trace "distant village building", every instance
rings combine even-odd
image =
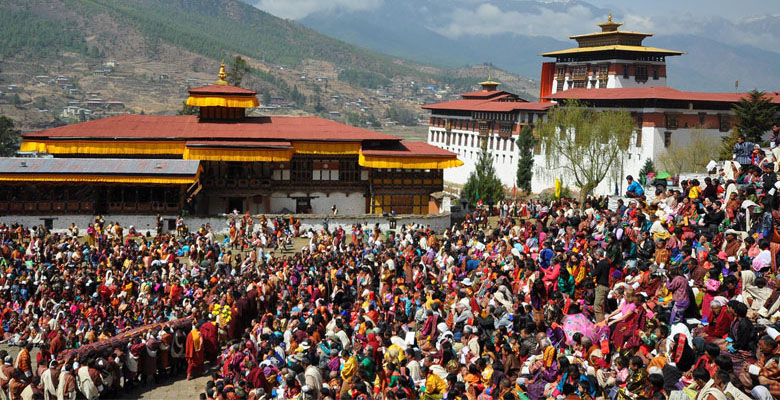
[[[617,30],[621,24],[613,22],[610,15],[608,22],[600,25],[602,32],[570,37],[579,43],[578,48],[542,53],[546,57],[554,57],[556,61],[543,63],[540,92],[541,102],[528,102],[514,94],[497,89],[500,83],[490,80],[481,83],[482,89],[461,95],[459,100],[422,106],[430,112],[428,143],[456,153],[464,162],[463,166],[446,170],[444,176],[446,182],[463,185],[474,169],[482,147],[492,154],[496,170],[504,186],[511,189],[515,184],[517,165],[516,141],[523,127],[532,126],[545,118],[548,110],[560,101],[574,99],[598,110],[629,110],[637,123],[630,147],[619,164],[613,166],[613,178],[604,180],[595,190],[595,194],[613,194],[616,188],[623,190],[625,174],[637,174],[648,159],[659,165],[660,158],[671,148],[690,145],[694,135],[702,135],[717,146],[736,123],[731,107],[746,94],[729,93],[686,92],[666,87],[666,56],[681,56],[682,52],[643,46],[643,39],[652,34]],[[564,182],[574,182],[574,178],[559,168],[548,168],[545,155],[537,147],[535,158],[532,191],[537,192],[554,186],[555,178],[562,178]],[[773,102],[780,104],[780,93],[770,93]]]
[[[246,110],[258,107],[257,92],[227,85],[223,64],[216,84],[190,89],[186,104],[199,109],[198,115],[121,115],[24,134],[20,150],[24,155],[39,154],[49,158],[0,158],[0,214],[10,215],[95,214],[175,215],[186,211],[195,216],[211,216],[234,211],[257,213],[281,213],[286,212],[328,214],[336,204],[340,215],[389,214],[410,214],[421,215],[440,212],[440,199],[431,195],[443,191],[443,170],[463,165],[454,153],[420,142],[406,142],[396,137],[315,117],[249,117]],[[70,117],[89,110],[70,105],[62,112]],[[115,104],[96,98],[86,103]]]

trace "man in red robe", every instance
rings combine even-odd
[[[63,330],[59,328],[55,337],[51,341],[49,348],[50,354],[56,357],[58,354],[66,348],[64,335]]]
[[[199,330],[200,324],[191,330],[187,337],[185,355],[188,364],[187,373],[187,379],[191,381],[193,374],[199,374],[203,370],[204,358],[204,351],[203,340]]]
[[[203,341],[204,353],[204,358],[212,363],[216,361],[219,352],[218,339],[218,332],[216,327],[213,322],[209,321],[203,323],[199,329]]]

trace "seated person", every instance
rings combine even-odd
[[[638,198],[644,196],[644,190],[639,182],[635,181],[631,175],[628,175],[626,178],[628,185],[625,196],[631,198]]]

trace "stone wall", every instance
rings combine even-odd
[[[383,231],[390,229],[390,218],[379,215],[339,215],[335,216],[324,214],[302,214],[294,216],[300,220],[303,230],[314,229],[322,229],[325,220],[331,230],[339,226],[348,231],[353,224],[359,223],[363,225],[372,227],[377,223]],[[10,224],[16,222],[28,226],[44,224],[48,218],[51,222],[53,231],[58,232],[66,231],[73,222],[79,227],[81,234],[85,233],[88,225],[94,220],[94,216],[79,215],[35,216],[16,215],[14,216],[0,216],[0,223]],[[399,215],[395,217],[397,229],[406,224],[413,224],[428,227],[437,232],[442,232],[451,226],[451,215],[447,213],[428,215]],[[155,225],[155,216],[149,215],[103,215],[105,222],[117,222],[127,230],[132,225],[138,231],[144,234],[149,230],[154,235]],[[185,223],[194,230],[207,223],[219,234],[227,234],[228,228],[229,216],[223,214],[215,217],[184,217]],[[176,215],[162,215],[166,222],[164,228],[168,229],[176,219]],[[269,220],[278,217],[289,218],[289,215],[281,215],[265,214]]]

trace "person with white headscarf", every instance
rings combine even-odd
[[[765,287],[760,287],[756,285],[756,277],[753,271],[747,270],[743,270],[740,275],[742,283],[742,294],[745,304],[749,306],[749,310],[756,311],[760,310],[772,293],[772,289]]]

